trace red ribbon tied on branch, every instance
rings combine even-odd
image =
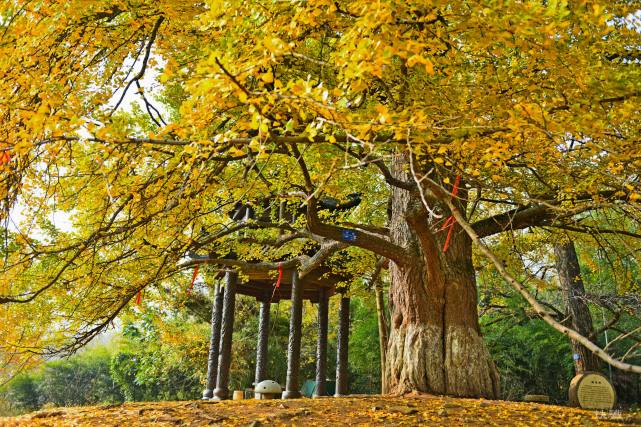
[[[280,288],[281,283],[283,275],[283,272],[282,263],[278,263],[278,277],[276,283],[274,284],[274,288],[270,300],[270,304],[272,300],[273,300],[276,290]]]
[[[443,249],[443,253],[445,253],[449,247],[454,227],[456,221],[455,217],[452,215],[447,218],[442,227],[441,230],[446,230],[444,229],[449,228],[447,236],[444,245]],[[460,181],[460,175],[457,175],[455,181],[452,191],[452,201],[457,197]]]
[[[191,293],[193,289],[195,281],[199,271],[199,265],[196,265],[193,273],[190,285],[187,291],[187,295],[188,297]]]
[[[0,153],[0,164],[6,164],[10,163],[11,159],[11,155],[9,152],[9,151],[2,150]]]

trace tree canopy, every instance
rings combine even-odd
[[[585,234],[600,244],[615,241],[627,256],[637,260],[641,196],[639,96],[641,88],[639,4],[625,1],[342,1],[324,0],[288,1],[57,1],[4,0],[0,12],[0,198],[5,231],[0,299],[0,350],[8,372],[40,355],[75,351],[104,329],[145,290],[145,298],[162,299],[164,293],[184,292],[192,265],[203,262],[225,268],[275,270],[280,261],[304,274],[322,263],[358,276],[372,270],[379,256],[395,266],[413,265],[417,256],[416,243],[402,234],[406,223],[415,228],[423,254],[429,246],[442,259],[450,225],[456,236],[470,235],[480,253],[549,319],[519,275],[510,272],[509,256],[491,250],[502,238],[523,239],[525,228],[542,234],[532,243],[544,247],[550,240]],[[344,201],[360,192],[360,205],[338,213],[321,209],[323,196]],[[238,203],[252,203],[256,219],[235,223],[229,216]],[[52,221],[63,211],[72,225],[63,228]],[[394,325],[413,318],[396,311]],[[281,204],[289,214],[287,222],[277,215]],[[139,100],[138,107],[125,108],[132,96]],[[634,284],[630,280],[619,284],[624,291]],[[397,308],[406,301],[396,293]]]

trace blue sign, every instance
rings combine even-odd
[[[348,242],[352,242],[356,241],[357,237],[357,235],[356,231],[352,230],[343,229],[342,232],[342,239]]]
[[[574,361],[578,361],[580,359],[580,355],[576,353],[573,354],[573,359]]]

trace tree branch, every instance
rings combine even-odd
[[[318,218],[316,202],[315,198],[309,198],[307,208],[307,225],[310,232],[336,241],[345,243],[349,245],[360,247],[385,257],[397,263],[402,264],[410,262],[411,257],[405,249],[380,236],[361,229],[346,228],[324,223]]]
[[[159,139],[157,138],[123,138],[111,140],[96,138],[84,138],[76,136],[66,136],[62,135],[45,139],[34,142],[34,145],[38,146],[60,141],[85,141],[106,143],[129,144],[144,144],[159,145],[182,146],[197,144],[198,140]],[[326,135],[319,135],[312,137],[305,135],[288,136],[268,135],[263,142],[265,143],[288,144],[333,144],[328,141]],[[487,136],[494,133],[508,131],[504,128],[499,128],[479,133],[470,132],[466,135],[456,137],[454,136],[447,136],[436,137],[422,142],[422,144],[437,145],[444,145],[452,143],[453,141],[472,136]],[[397,140],[389,137],[389,135],[381,134],[373,137],[364,142],[382,144],[407,144],[407,140]],[[242,137],[217,140],[211,137],[210,142],[223,143],[245,147],[252,141],[253,137]],[[336,135],[335,138],[337,143],[355,143],[354,139],[346,135]],[[0,152],[11,151],[10,144],[6,147],[0,148]],[[0,142],[8,144],[8,141],[0,141]]]
[[[472,226],[476,234],[481,238],[490,236],[507,230],[522,229],[535,225],[546,220],[554,218],[556,214],[549,206],[539,204],[518,208],[475,222]]]
[[[344,151],[361,162],[362,166],[366,166],[372,164],[378,168],[389,185],[411,191],[415,189],[416,187],[414,183],[403,181],[393,176],[383,159],[372,154],[367,154],[364,158],[352,150],[346,147]]]

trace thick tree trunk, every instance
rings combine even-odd
[[[390,263],[391,286],[390,291],[391,321],[387,355],[387,384],[391,393],[405,393],[413,390],[446,395],[494,398],[499,397],[499,380],[497,371],[480,335],[477,307],[477,292],[472,257],[472,243],[468,236],[456,224],[447,253],[443,253],[443,246],[447,230],[440,231],[430,224],[419,193],[396,189],[392,192],[392,210],[390,220],[391,240],[396,244],[408,249],[413,257],[410,263]],[[408,181],[406,162],[397,157],[393,168],[395,176]],[[431,206],[439,207],[438,200],[428,200]],[[442,209],[447,217],[449,211]]]
[[[590,337],[594,334],[593,322],[589,308],[584,298],[585,292],[574,243],[571,241],[567,243],[554,245],[554,251],[559,279],[566,307],[566,311],[570,318],[570,327],[583,336]],[[599,359],[588,349],[575,341],[571,341],[572,348],[575,355],[574,362],[576,374],[586,371],[599,371],[600,367]]]

